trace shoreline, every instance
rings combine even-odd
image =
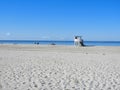
[[[49,45],[53,44],[58,45],[74,45],[74,41],[68,41],[70,40],[66,41],[52,40],[0,40],[0,44],[33,44],[40,45],[38,44],[43,45]],[[120,46],[120,41],[84,41],[84,44],[87,45],[103,46]]]
[[[87,48],[89,50],[90,48],[92,53],[92,48],[94,50],[95,49],[99,49],[97,50],[101,49],[105,49],[106,47],[107,50],[111,50],[109,49],[119,51],[120,50],[120,46],[83,46],[85,47],[81,46],[67,45],[39,45],[25,44],[0,44],[0,49],[6,49],[7,51],[8,47],[10,49],[11,48],[13,50],[18,49],[18,50],[23,48],[24,49],[28,50],[31,49],[35,50],[33,49],[38,50],[36,49],[41,50],[39,49],[45,50],[43,49],[47,50],[48,48],[48,52],[50,50],[57,50],[55,51],[59,50],[63,51],[62,50],[64,51],[69,49],[70,51],[73,50],[80,51],[81,50],[85,50],[85,48],[87,52]]]

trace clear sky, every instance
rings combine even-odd
[[[80,35],[82,36],[84,40],[105,40],[120,41],[120,0],[0,0],[0,40],[12,39],[17,40],[15,39],[24,40],[73,40],[74,35]]]

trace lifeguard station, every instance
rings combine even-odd
[[[81,43],[81,36],[74,36],[74,45],[77,46],[81,46],[80,41]]]

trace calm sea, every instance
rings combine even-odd
[[[46,45],[50,44],[63,45],[74,45],[74,41],[53,41],[39,40],[0,40],[0,44],[39,44]],[[120,46],[120,41],[84,41],[84,44],[90,46]]]

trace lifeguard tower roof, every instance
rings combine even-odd
[[[75,36],[78,37],[82,37],[80,36]]]
[[[73,36],[76,37],[83,37],[81,36]]]

